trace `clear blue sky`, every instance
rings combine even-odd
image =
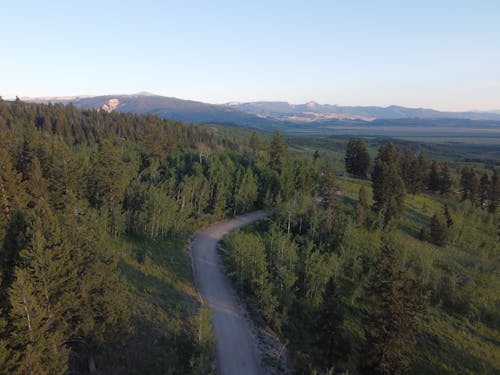
[[[41,1],[0,1],[0,93],[3,97],[89,94],[132,93],[145,90],[159,94],[216,103],[231,101],[282,100],[298,103],[313,100],[323,103],[347,105],[399,105],[432,107],[440,109],[500,109],[500,0],[418,0],[268,1],[193,1],[189,0],[169,1],[115,1],[107,0]]]

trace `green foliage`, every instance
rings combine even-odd
[[[405,192],[404,182],[401,177],[401,157],[400,152],[391,142],[389,144],[381,147],[375,161],[375,165],[372,174],[374,210],[382,215],[385,225],[393,218],[397,218],[401,213],[403,208]]]
[[[346,198],[338,203],[337,213],[351,215],[341,227],[342,236],[335,237],[327,229],[326,209],[320,201],[298,191],[289,201],[282,202],[269,223],[263,223],[233,235],[241,244],[241,248],[250,249],[249,243],[263,241],[266,249],[267,281],[264,288],[255,293],[251,287],[244,289],[243,295],[256,304],[265,321],[287,339],[296,372],[307,373],[315,370],[357,373],[363,363],[367,373],[379,372],[394,373],[401,371],[417,374],[460,373],[494,373],[500,362],[494,341],[497,334],[499,300],[495,292],[499,277],[494,273],[498,247],[494,217],[469,202],[459,202],[451,195],[417,194],[407,196],[399,221],[392,225],[390,260],[381,261],[384,233],[372,217],[365,226],[357,223],[359,207],[370,206],[371,183],[362,180],[341,177],[335,182]],[[283,243],[294,242],[298,261],[290,271],[296,276],[289,295],[290,307],[284,310],[278,284],[280,280],[270,258],[270,239],[275,250],[280,231]],[[444,249],[429,242],[432,215],[437,211],[448,233],[448,244]],[[376,335],[388,327],[394,334],[385,341]],[[383,357],[385,362],[377,360],[376,348],[391,348]],[[425,314],[413,315],[421,306],[425,306]],[[228,257],[237,246],[226,247]],[[418,239],[422,227],[426,238]],[[249,275],[251,270],[242,268],[243,275]],[[475,355],[464,355],[464,347]],[[323,190],[318,186],[315,195]],[[233,275],[236,287],[239,280]],[[229,272],[235,269],[229,264]],[[282,249],[291,249],[289,244]]]
[[[473,202],[477,200],[479,192],[479,180],[477,175],[475,171],[472,167],[464,167],[461,171],[461,175],[460,184],[462,188],[462,200],[470,199]]]
[[[451,172],[450,174],[449,166],[447,162],[444,162],[441,167],[441,169],[439,179],[439,192],[442,194],[449,194],[451,193],[452,183]]]
[[[498,290],[498,230],[499,178],[493,162],[483,170],[476,162],[459,162],[461,149],[414,143],[401,152],[410,142],[402,141],[380,147],[371,181],[335,175],[331,159],[341,168],[347,139],[341,137],[319,140],[286,140],[277,132],[274,137],[178,123],[149,116],[79,110],[71,106],[0,102],[0,373],[59,373],[92,370],[94,364],[101,373],[211,373],[214,345],[209,313],[198,305],[185,244],[191,231],[207,223],[256,208],[274,207],[272,219],[226,237],[225,263],[238,291],[253,302],[265,321],[286,338],[297,372],[355,373],[362,363],[380,372],[405,368],[410,357],[416,357],[410,373],[492,373],[500,367],[496,339],[500,322]],[[428,313],[418,318],[417,347],[410,346],[414,321],[409,306],[422,297]],[[383,237],[382,222],[393,238],[391,250],[380,255]],[[429,171],[423,150],[440,159]],[[433,194],[421,194],[434,172]],[[434,246],[432,237],[441,238],[444,230],[446,247]],[[372,151],[384,141],[367,138],[366,143]],[[392,348],[382,362],[376,351],[382,347]],[[379,333],[394,325],[386,345]],[[465,201],[455,200],[459,179]],[[366,337],[373,344],[365,351]],[[368,209],[372,202],[378,217]]]
[[[370,280],[367,285],[368,312],[365,327],[366,344],[363,350],[362,360],[360,364],[361,373],[372,374],[405,374],[410,369],[415,355],[414,347],[418,330],[416,315],[421,309],[417,287],[415,281],[409,278],[401,266],[398,255],[391,244],[387,242],[380,251],[374,263]]]
[[[327,225],[331,228],[333,224],[334,217],[336,216],[338,207],[338,198],[337,194],[338,190],[335,177],[335,173],[334,168],[332,163],[327,163],[324,174],[322,184],[322,201],[325,208],[327,220]]]
[[[347,145],[345,159],[345,165],[346,171],[354,176],[362,178],[366,178],[368,170],[370,166],[370,156],[368,152],[367,147],[363,139],[359,138],[357,139],[351,138]]]
[[[488,208],[490,213],[494,213],[496,210],[500,205],[500,174],[496,171],[495,171],[492,177],[492,178],[488,193],[489,204]]]
[[[357,201],[354,217],[356,224],[361,225],[366,225],[368,222],[370,214],[367,189],[363,186],[360,187],[358,198],[358,203]]]
[[[193,361],[192,367],[193,373],[200,374],[209,374],[213,373],[212,369],[213,359],[215,357],[216,343],[215,333],[212,328],[211,322],[212,314],[210,310],[206,306],[202,306],[198,314],[195,318],[198,331],[198,348]]]
[[[240,293],[262,293],[267,286],[268,278],[268,273],[265,246],[260,236],[252,234],[247,234],[236,230],[232,235],[227,238],[224,242],[227,250],[227,264],[230,271],[229,275],[234,279]]]
[[[281,136],[279,132],[275,131],[273,135],[273,139],[272,139],[269,151],[270,160],[270,164],[271,168],[279,172],[283,172],[284,164],[288,156],[288,152],[286,142],[283,136]]]
[[[431,218],[430,233],[430,238],[433,243],[439,246],[445,246],[448,242],[448,236],[449,238],[448,230],[448,226],[446,218],[441,215],[436,214]]]

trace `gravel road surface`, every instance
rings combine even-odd
[[[203,299],[213,312],[213,325],[217,340],[217,362],[218,372],[222,375],[253,375],[266,374],[261,365],[259,352],[257,348],[257,340],[253,332],[252,323],[247,319],[245,310],[239,303],[230,281],[225,274],[220,258],[217,252],[217,242],[232,230],[249,224],[263,218],[268,214],[264,211],[257,211],[230,220],[209,226],[197,232],[191,245],[191,253],[196,285]]]

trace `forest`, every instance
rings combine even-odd
[[[262,322],[286,341],[295,372],[320,374],[493,373],[500,371],[499,329],[500,325],[498,218],[500,179],[498,165],[428,159],[425,152],[387,142],[380,145],[373,159],[363,139],[350,139],[345,150],[345,176],[337,176],[336,166],[322,151],[296,156],[280,133],[264,137],[255,132],[239,142],[202,126],[163,119],[153,116],[77,109],[72,106],[0,101],[0,373],[23,374],[149,373],[154,374],[211,373],[215,342],[210,327],[210,313],[197,301],[186,246],[190,233],[206,224],[261,208],[274,209],[269,219],[229,235],[223,243],[225,266],[236,288]]]
[[[344,154],[346,176],[337,176],[331,164],[319,168],[307,190],[296,190],[292,199],[279,203],[275,214],[269,220],[234,233],[225,240],[223,254],[227,269],[238,291],[256,315],[288,342],[294,369],[300,373],[331,374],[494,374],[500,369],[500,354],[498,342],[499,318],[498,235],[499,175],[495,167],[462,165],[453,170],[448,163],[428,160],[424,152],[414,153],[410,147],[402,149],[389,142],[380,146],[373,161],[363,139],[350,139]],[[316,164],[320,165],[320,153],[316,152]]]

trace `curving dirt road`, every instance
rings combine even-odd
[[[244,309],[238,304],[238,300],[229,280],[225,274],[217,250],[217,244],[220,239],[234,229],[246,225],[263,218],[269,214],[264,211],[256,211],[225,222],[212,225],[197,232],[191,245],[191,253],[194,271],[195,282],[199,291],[213,313],[213,325],[217,339],[217,360],[218,372],[223,375],[257,375],[265,373],[261,365],[257,345],[257,340],[252,332],[252,325],[246,318]]]

